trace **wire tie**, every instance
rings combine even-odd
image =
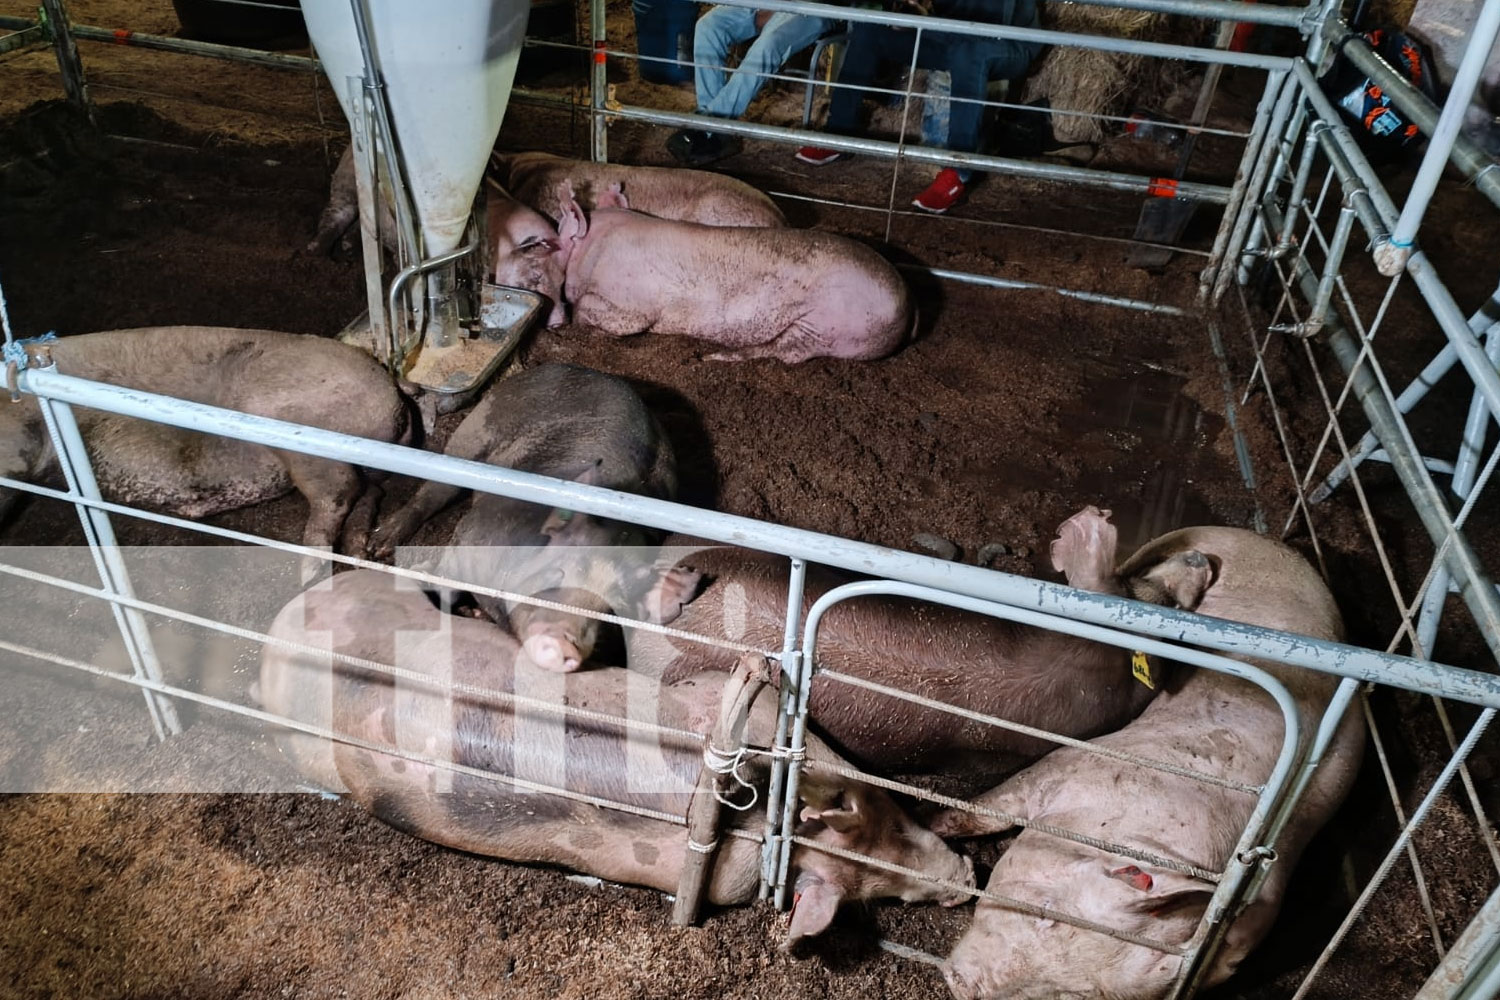
[[[1240,854],[1237,859],[1243,864],[1250,866],[1259,863],[1274,863],[1278,858],[1278,854],[1273,848],[1262,845],[1258,845]]]

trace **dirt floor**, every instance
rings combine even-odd
[[[886,905],[846,909],[833,932],[797,960],[777,952],[780,923],[766,906],[712,913],[699,929],[671,930],[658,892],[581,884],[556,871],[496,863],[412,840],[339,801],[308,794],[13,795],[0,803],[0,997],[109,998],[345,997],[414,1000],[442,997],[946,997],[936,969],[879,950],[881,937],[943,955],[967,924],[967,911]],[[1127,548],[1182,523],[1282,526],[1295,496],[1264,393],[1236,409],[1257,481],[1247,490],[1226,416],[1225,381],[1201,319],[1099,306],[1049,293],[930,282],[913,273],[925,325],[917,341],[881,363],[711,363],[697,344],[662,336],[610,341],[577,327],[538,334],[522,347],[522,361],[573,360],[635,380],[677,447],[686,503],[905,549],[924,531],[952,541],[970,563],[987,542],[1007,545],[994,568],[1052,579],[1045,546],[1061,520],[1086,503],[1112,508]],[[18,337],[168,324],[237,325],[332,336],[365,307],[360,262],[304,256],[345,130],[328,88],[308,76],[112,46],[84,46],[103,135],[83,126],[60,101],[55,62],[47,50],[3,57],[0,77],[0,273]],[[826,205],[833,198],[884,208],[892,193],[888,164],[865,158],[817,170],[793,161],[785,147],[754,144],[721,167],[777,194],[794,225],[827,227],[879,242],[898,261],[1187,306],[1202,258],[1180,254],[1158,275],[1124,267],[1138,199],[990,178],[953,217],[934,220]],[[263,774],[264,736],[188,710],[188,732],[155,750],[139,698],[106,697],[102,688],[8,661],[0,769],[9,787],[108,789],[128,775],[155,788],[286,788]],[[1288,997],[1395,836],[1395,821],[1373,753],[1354,795],[1309,852],[1276,932],[1216,998]],[[1410,997],[1436,960],[1407,864],[1401,864],[1309,995],[1342,1000]],[[1312,523],[1354,642],[1384,649],[1399,621],[1349,490],[1318,509]],[[1451,942],[1496,881],[1465,804],[1449,795],[1416,841],[1444,942]],[[145,596],[260,628],[296,588],[294,565],[226,562],[218,584],[167,571],[137,573]],[[1455,184],[1436,203],[1423,242],[1465,310],[1492,291],[1500,231],[1483,199]],[[120,664],[109,621],[72,596],[7,582],[0,595],[26,622],[6,637]],[[1405,810],[1415,806],[1448,755],[1430,703],[1382,689],[1370,698]],[[1404,594],[1419,582],[1432,550],[1388,469],[1373,467],[1362,480]],[[169,660],[213,665],[204,689],[243,698],[256,660],[248,645],[172,627],[157,633]],[[1271,346],[1278,397],[1300,456],[1317,443],[1322,405],[1296,343]],[[1438,347],[1438,333],[1404,286],[1380,335],[1393,383],[1403,384]],[[499,144],[579,154],[587,148],[582,117],[514,102]],[[0,544],[78,546],[84,538],[71,509],[31,500],[0,529]],[[176,19],[164,0],[75,0],[76,21],[171,35]],[[294,496],[213,519],[224,526],[286,539],[299,537],[306,505]],[[665,164],[664,130],[618,121],[609,132],[612,159]],[[1420,441],[1449,442],[1468,402],[1455,383],[1413,418]],[[1252,74],[1227,74],[1214,125],[1244,129],[1261,82]],[[645,84],[612,60],[619,101],[687,110],[690,90]],[[1494,671],[1472,629],[1458,615],[1440,637],[1437,660]],[[1236,386],[1251,372],[1245,319],[1236,306],[1217,319]],[[1161,152],[1118,136],[1093,165],[1153,170]],[[761,98],[751,115],[783,125],[800,117],[801,89],[790,85]],[[124,545],[202,544],[180,532],[116,518]],[[1485,739],[1472,772],[1487,808],[1500,807],[1495,739]],[[1208,141],[1191,176],[1225,183],[1234,163],[1231,146]],[[1471,521],[1482,556],[1500,551],[1493,501]],[[34,558],[88,579],[88,562],[77,551]],[[563,94],[566,74],[531,66],[525,82]],[[913,166],[896,179],[900,206],[932,173]],[[1200,210],[1186,241],[1205,249],[1217,214]],[[1384,291],[1374,275],[1353,275],[1362,303]],[[876,131],[899,128],[899,109],[878,110]],[[628,4],[611,5],[611,32],[629,23]],[[0,0],[0,14],[30,16],[28,4]],[[1389,180],[1398,201],[1408,179],[1396,169]],[[451,517],[418,539],[438,542]],[[1460,733],[1474,713],[1453,710]]]

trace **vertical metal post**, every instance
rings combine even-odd
[[[805,584],[806,562],[793,558],[790,565],[784,636],[781,657],[781,683],[779,691],[779,709],[773,747],[779,752],[773,758],[767,796],[767,814],[763,835],[761,884],[758,898],[769,899],[776,879],[776,867],[779,859],[778,836],[784,809],[795,809],[795,798],[788,804],[784,799],[788,762],[784,753],[788,748],[789,724],[797,709],[796,686],[788,679],[796,675],[800,654],[798,649]]]
[[[1347,197],[1340,212],[1334,235],[1328,247],[1323,271],[1309,315],[1299,326],[1298,334],[1302,336],[1315,336],[1324,325],[1330,307],[1334,286],[1340,273],[1342,262],[1356,218],[1356,214]]]
[[[350,155],[355,172],[368,311],[373,350],[392,371],[397,372],[402,361],[393,318],[386,315],[382,275],[382,247],[379,231],[379,188],[372,112],[366,93],[364,79],[351,76],[347,82],[351,107],[355,112],[351,117],[351,138]]]
[[[1490,52],[1500,31],[1500,4],[1491,0],[1482,6],[1437,124],[1406,202],[1393,228],[1388,242],[1375,249],[1375,263],[1381,274],[1390,277],[1401,273],[1410,257],[1412,245],[1428,204],[1447,165],[1461,125]]]
[[[71,30],[71,24],[62,0],[42,0],[41,12],[50,34],[62,77],[64,89],[69,100],[86,114],[91,124],[97,125],[95,110],[90,97],[82,64]]]
[[[883,238],[886,243],[890,241],[894,215],[894,205],[901,167],[904,157],[906,142],[906,132],[910,118],[910,113],[923,29],[917,27],[913,47],[912,57],[909,63],[906,90],[903,100],[903,114],[896,155],[893,160],[892,173],[887,205],[885,230]]]
[[[606,13],[604,0],[590,0],[591,30],[593,45],[591,73],[591,156],[594,162],[601,163],[608,162],[606,109],[607,95]]]
[[[1479,1000],[1496,996],[1500,991],[1500,889],[1496,889],[1412,1000]]]
[[[38,396],[37,400],[47,426],[70,492],[87,499],[102,499],[75,417],[69,405]],[[99,509],[76,504],[102,586],[106,591],[127,598],[135,597],[108,515]],[[145,619],[139,611],[110,604],[135,676],[161,682],[163,677]],[[155,693],[145,689],[146,705],[158,740],[182,731],[173,703]]]
[[[1211,253],[1200,279],[1199,302],[1207,302],[1211,291],[1216,300],[1227,285],[1228,261],[1236,258],[1252,213],[1245,209],[1258,201],[1258,192],[1269,164],[1269,157],[1260,157],[1261,151],[1269,145],[1268,135],[1279,128],[1294,89],[1288,85],[1285,71],[1268,72],[1265,88],[1257,108],[1251,134],[1235,176],[1231,191]]]
[[[1461,500],[1467,499],[1476,479],[1480,463],[1480,455],[1486,436],[1491,415],[1486,400],[1477,390],[1472,395],[1451,483],[1452,492]],[[1430,660],[1433,655],[1433,647],[1447,596],[1451,577],[1446,567],[1440,564],[1435,570],[1423,603],[1417,630],[1422,653]],[[1491,325],[1486,335],[1486,353],[1495,363],[1500,364],[1500,323]],[[1477,318],[1485,314],[1482,310],[1475,314]]]
[[[1306,189],[1319,146],[1315,133],[1317,129],[1328,127],[1320,120],[1315,120],[1309,129],[1284,215],[1282,228],[1271,254],[1273,258],[1280,258],[1289,252],[1294,242],[1298,215],[1306,195]]]

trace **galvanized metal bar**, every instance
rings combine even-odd
[[[782,683],[779,692],[779,708],[772,747],[779,752],[772,759],[767,796],[767,809],[762,841],[762,864],[759,897],[764,900],[771,897],[777,875],[779,856],[776,845],[786,809],[795,809],[795,799],[786,801],[788,736],[790,723],[796,712],[796,691],[793,685]],[[805,587],[806,564],[804,560],[793,558],[790,562],[784,631],[780,668],[783,677],[797,672],[801,658],[799,641],[802,609]]]
[[[604,115],[608,95],[606,46],[607,42],[607,29],[605,0],[590,0],[591,37],[593,44],[590,79],[591,133],[590,155],[594,162],[603,163],[608,161],[608,124]]]
[[[1363,649],[1105,595],[1084,592],[1060,585],[737,516],[522,472],[74,377],[54,371],[27,369],[17,375],[21,390],[150,421],[496,494],[546,506],[567,509],[801,559],[854,572],[964,594],[1019,608],[1028,608],[1145,635],[1170,635],[1177,641],[1227,653],[1257,657],[1486,706],[1500,707],[1500,676]]]
[[[1039,283],[941,268],[932,268],[911,264],[896,264],[898,269],[911,271],[958,282],[1010,290],[1026,290],[1047,291],[1062,297],[1097,304],[1113,306],[1126,309],[1175,316],[1185,316],[1190,314],[1188,310],[1174,306],[1125,297],[1047,285]]]
[[[96,26],[74,25],[72,29],[74,36],[79,39],[133,47],[178,53],[302,72],[319,72],[322,66],[317,59],[309,57],[137,32],[126,29],[110,29]]]
[[[70,493],[93,500],[102,499],[76,419],[68,404],[41,398],[38,402]],[[134,598],[133,589],[108,516],[105,512],[75,504],[103,590],[111,593]],[[139,611],[122,609],[118,604],[111,604],[112,611],[135,676],[161,683],[163,675],[145,620]],[[173,704],[146,691],[144,695],[149,717],[158,740],[181,733],[181,725]]]
[[[46,43],[47,39],[46,30],[39,24],[34,24],[28,27],[17,30],[0,38],[0,56],[33,45]]]
[[[1333,315],[1329,316],[1324,328],[1326,342],[1349,379],[1351,387],[1375,433],[1390,456],[1392,466],[1435,546],[1447,546],[1446,565],[1457,581],[1484,640],[1494,654],[1500,659],[1500,599],[1473,550],[1456,526],[1402,420],[1390,404],[1371,365],[1364,364],[1358,345]],[[1317,279],[1304,257],[1298,256],[1293,265],[1304,295],[1311,299],[1317,294]],[[1264,209],[1275,214],[1274,206]],[[1339,168],[1337,156],[1331,160]]]
[[[814,142],[821,147],[847,152],[892,157],[900,154],[911,161],[978,170],[995,174],[1024,177],[1035,180],[1065,182],[1141,195],[1151,194],[1161,188],[1154,179],[1129,174],[1000,157],[975,153],[963,153],[921,146],[902,147],[896,142],[835,134],[628,105],[609,112],[612,116],[680,128],[700,128],[792,145]],[[1222,204],[1227,200],[1229,189],[1216,185],[1182,181],[1176,188],[1174,198]]]
[[[394,374],[399,374],[401,359],[395,329],[395,317],[387,312],[382,291],[383,257],[379,228],[379,205],[380,193],[373,111],[362,78],[351,76],[346,82],[350,106],[354,113],[350,115],[351,142],[349,153],[354,168],[368,319],[371,331],[371,342],[378,356],[383,351],[382,363]]]
[[[1472,380],[1485,397],[1492,411],[1500,413],[1500,374],[1490,362],[1461,311],[1424,253],[1419,250],[1409,257],[1406,267]],[[1318,115],[1330,126],[1319,138],[1329,137],[1337,147],[1337,153],[1324,147],[1346,190],[1361,189],[1388,232],[1399,216],[1378,175],[1364,157],[1330,101],[1321,91],[1310,69],[1299,61],[1293,68],[1304,94]],[[1370,231],[1371,239],[1379,243],[1379,232]],[[1370,230],[1366,215],[1361,213],[1361,222]]]
[[[1412,1000],[1489,1000],[1500,993],[1500,889],[1495,889]]]
[[[1253,204],[1255,199],[1248,196],[1249,181],[1258,154],[1256,134],[1264,128],[1269,129],[1269,121],[1278,96],[1277,87],[1288,87],[1285,78],[1279,83],[1268,76],[1257,107],[1250,136],[1247,140],[1233,180],[1231,196],[1217,230],[1209,261],[1200,274],[1198,298],[1200,304],[1207,302],[1217,281],[1220,270],[1229,267],[1225,255],[1239,213],[1246,202]],[[1263,236],[1260,227],[1260,218],[1256,216],[1251,231],[1234,256],[1239,256],[1257,249]],[[1278,156],[1273,177],[1279,177],[1281,160]],[[1242,285],[1249,279],[1242,273],[1239,278]],[[1267,137],[1262,136],[1259,141],[1267,141]]]
[[[1395,841],[1372,878],[1360,895],[1331,940],[1302,981],[1291,1000],[1303,1000],[1314,981],[1326,965],[1328,959],[1341,943],[1354,923],[1364,911],[1374,893],[1382,884],[1399,855],[1404,852],[1414,833],[1425,820],[1432,807],[1443,794],[1479,739],[1495,717],[1495,709],[1486,709],[1478,718],[1460,746],[1447,763]]]
[[[1248,216],[1248,208],[1256,203],[1266,178],[1258,181],[1250,180],[1265,167],[1262,150],[1281,115],[1293,89],[1284,73],[1269,73],[1256,108],[1256,118],[1236,168],[1229,201],[1224,207],[1224,216],[1214,237],[1214,248],[1209,255],[1209,261],[1199,277],[1199,304],[1208,302],[1218,285],[1229,283],[1226,272],[1230,270],[1229,263],[1238,257],[1245,245],[1245,223],[1241,220]]]
[[[1319,147],[1312,130],[1327,128],[1320,120],[1313,123],[1306,140],[1288,199],[1283,226],[1275,245],[1270,251],[1272,259],[1279,259],[1291,250],[1294,242],[1298,215],[1302,208],[1311,172]]]
[[[1275,702],[1282,714],[1284,729],[1282,747],[1205,912],[1205,919],[1187,948],[1178,953],[1183,955],[1182,969],[1172,996],[1181,996],[1190,985],[1195,971],[1210,959],[1216,942],[1212,929],[1232,916],[1246,886],[1250,872],[1261,865],[1259,847],[1275,806],[1284,796],[1301,741],[1299,708],[1284,684],[1259,667],[1216,655],[1035,612],[907,584],[875,580],[842,585],[820,596],[808,613],[803,638],[804,668],[800,677],[800,709],[805,715],[805,702],[816,672],[817,633],[825,614],[836,604],[859,596],[888,595],[941,604],[976,613],[1132,649],[1236,677],[1261,688]],[[1090,928],[1115,936],[1109,929],[1095,926]],[[784,849],[789,857],[790,843]]]
[[[1496,38],[1500,35],[1500,3],[1490,2],[1482,5],[1451,85],[1450,91],[1402,210],[1393,227],[1389,242],[1375,247],[1374,260],[1380,273],[1389,277],[1400,273],[1409,259],[1418,229],[1443,172],[1447,167],[1461,126]]]
[[[955,19],[926,15],[903,14],[856,7],[847,7],[793,0],[725,0],[725,5],[889,26],[982,37],[1031,41],[1047,45],[1066,45],[1166,59],[1249,67],[1270,70],[1287,70],[1292,62],[1290,58],[1132,39]],[[1250,20],[1252,15],[1269,13],[1269,10],[1256,10],[1257,5],[1246,5],[1242,12],[1233,14],[1236,20]],[[1200,0],[1143,0],[1154,4],[1193,5]]]
[[[1328,316],[1335,284],[1340,275],[1344,257],[1356,218],[1356,212],[1347,202],[1341,209],[1333,237],[1326,249],[1326,257],[1321,278],[1307,318],[1298,324],[1297,335],[1305,337],[1316,336],[1323,326]]]
[[[1291,110],[1296,90],[1283,73],[1274,73],[1268,82],[1267,91],[1279,90],[1280,94],[1270,118],[1270,125],[1264,130],[1256,128],[1256,137],[1248,145],[1246,159],[1254,158],[1255,164],[1248,185],[1244,190],[1237,218],[1225,246],[1211,296],[1211,301],[1217,305],[1227,287],[1233,270],[1228,262],[1237,259],[1244,242],[1254,211],[1254,207],[1259,201],[1276,152],[1275,144],[1267,140],[1269,136],[1279,134]],[[1258,110],[1257,123],[1262,121]]]
[[[52,40],[55,54],[62,77],[64,89],[69,101],[85,113],[91,124],[97,126],[95,111],[88,90],[86,77],[71,29],[71,23],[62,0],[41,0],[43,22]]]
[[[1437,105],[1375,53],[1361,35],[1352,32],[1344,22],[1336,21],[1335,33],[1344,37],[1339,49],[1358,70],[1371,78],[1390,99],[1393,105],[1430,137],[1436,130],[1441,113]],[[1453,165],[1496,205],[1500,208],[1500,170],[1495,169],[1494,160],[1468,138],[1460,134],[1453,143],[1450,154]]]
[[[416,213],[408,191],[396,134],[385,97],[383,75],[376,59],[376,50],[371,42],[367,8],[364,0],[349,0],[363,63],[366,104],[371,116],[371,130],[377,152],[383,156],[386,169],[386,181],[390,188],[391,206],[397,222],[397,267],[405,267],[409,262],[422,260],[422,244],[415,220]],[[392,314],[389,318],[393,332],[398,328],[397,316]]]

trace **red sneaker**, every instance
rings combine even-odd
[[[814,146],[804,146],[795,154],[795,158],[800,161],[817,166],[825,165],[839,159],[843,154],[842,152]]]
[[[912,204],[920,210],[935,214],[944,214],[961,200],[965,191],[965,186],[953,168],[944,168],[937,176],[930,186],[913,199]]]

